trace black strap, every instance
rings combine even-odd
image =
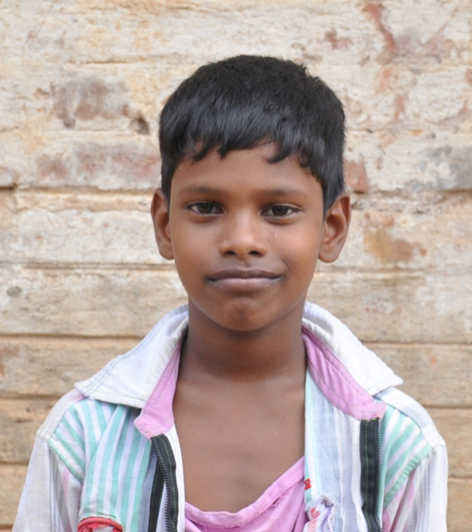
[[[164,486],[164,478],[160,470],[159,466],[159,462],[160,461],[156,460],[156,465],[152,487],[150,503],[149,517],[148,532],[156,532],[159,513],[160,509]]]
[[[361,483],[361,492],[364,499],[364,503],[362,509],[367,522],[369,532],[382,532],[382,528],[378,518],[379,502],[380,460],[380,436],[379,431],[380,423],[379,419],[361,421],[360,434]]]
[[[178,490],[176,476],[176,464],[175,457],[168,438],[164,435],[162,435],[151,438],[152,447],[157,457],[157,461],[152,490],[151,495],[148,532],[156,532],[159,513],[162,500],[164,485],[166,485],[166,491],[165,524],[166,532],[178,532],[178,515],[179,503]]]

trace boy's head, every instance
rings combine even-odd
[[[171,184],[174,173],[185,157],[200,161],[215,149],[221,157],[234,150],[248,149],[266,143],[275,144],[276,151],[270,162],[276,163],[290,156],[296,156],[301,166],[306,167],[322,186],[324,211],[329,208],[344,189],[343,164],[344,129],[344,114],[342,105],[332,90],[318,78],[311,76],[303,66],[294,63],[270,57],[252,56],[239,56],[203,66],[180,85],[167,102],[161,114],[159,139],[162,161],[162,189],[166,199],[170,198]]]
[[[162,188],[155,191],[151,210],[159,251],[165,259],[174,259],[177,270],[188,295],[191,320],[214,327],[247,332],[281,326],[285,319],[294,324],[301,320],[304,302],[318,261],[331,262],[336,260],[346,238],[350,215],[349,198],[343,194],[342,152],[344,135],[344,118],[342,106],[332,91],[319,80],[308,75],[305,69],[291,62],[261,57],[242,56],[202,67],[176,90],[162,111],[160,137],[162,161]]]

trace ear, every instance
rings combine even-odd
[[[165,197],[161,189],[156,189],[153,198],[151,206],[151,214],[153,221],[156,240],[160,254],[166,259],[170,260],[174,258],[169,223],[169,202]]]
[[[333,204],[328,210],[325,216],[322,239],[319,255],[319,259],[324,262],[329,263],[334,262],[338,257],[344,245],[347,236],[351,215],[350,199],[347,194],[343,194],[337,198]]]

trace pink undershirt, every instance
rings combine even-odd
[[[216,512],[203,512],[186,502],[185,509],[185,532],[221,532],[229,530],[240,532],[267,532],[271,531],[284,532],[301,532],[308,521],[304,508],[304,458],[302,458],[280,477],[251,505],[235,513],[222,511]]]
[[[301,532],[308,520],[304,507],[304,459],[303,457],[283,474],[271,485],[265,491],[255,502],[235,513],[223,511],[209,512],[201,511],[188,503],[185,506],[185,532],[223,532],[229,530],[240,532],[263,532],[267,531],[288,532]],[[160,419],[154,421],[167,423],[173,418],[172,405],[178,377],[178,361],[180,357],[180,344],[175,351],[167,367],[151,397],[155,395],[160,398],[158,415]]]

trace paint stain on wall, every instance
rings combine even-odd
[[[420,163],[419,168],[434,177],[436,182],[436,188],[439,190],[449,190],[468,191],[472,190],[472,148],[469,146],[465,147],[444,146],[425,150],[425,160]]]
[[[330,43],[332,50],[344,50],[348,48],[352,45],[352,40],[349,38],[339,37],[335,29],[326,32],[324,40]]]
[[[364,193],[369,192],[370,186],[366,171],[365,166],[363,162],[360,163],[348,160],[344,160],[345,181],[347,186],[353,191],[357,193]]]
[[[99,116],[107,119],[114,119],[129,113],[128,92],[124,82],[107,82],[96,77],[72,79],[61,84],[54,84],[52,88],[54,112],[58,118],[62,120],[66,127],[74,127],[76,120],[92,120]]]
[[[397,48],[395,40],[392,34],[387,28],[384,22],[384,16],[385,8],[381,2],[373,2],[365,6],[364,10],[370,17],[374,21],[375,27],[379,30],[383,37],[386,47],[389,52],[395,52]]]
[[[381,263],[385,265],[396,265],[400,263],[408,263],[412,261],[416,252],[424,256],[427,252],[417,243],[413,243],[403,238],[395,238],[392,232],[395,225],[394,217],[390,215],[384,216],[378,219],[372,220],[370,215],[366,213],[366,218],[369,220],[368,229],[364,237],[364,242],[365,250],[376,258]]]
[[[364,238],[364,243],[366,250],[380,260],[383,264],[405,262],[409,262],[412,258],[414,246],[404,239],[395,239],[384,228],[379,228],[376,230],[368,233]]]
[[[12,358],[19,356],[19,347],[16,345],[8,345],[2,344],[0,347],[0,381],[1,383],[1,378],[5,376],[5,367],[8,361]]]
[[[62,83],[52,85],[51,90],[53,97],[53,107],[55,115],[61,120],[66,128],[73,129],[78,121],[91,121],[98,118],[113,120],[123,117],[130,118],[130,128],[139,134],[149,135],[150,129],[149,125],[141,113],[131,109],[129,91],[125,83],[121,81],[106,81],[97,77],[88,77],[80,78],[76,77]]]

